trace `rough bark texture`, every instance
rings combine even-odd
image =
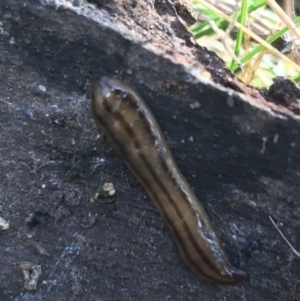
[[[272,216],[294,247],[300,251],[300,209],[299,205],[300,155],[298,91],[296,87],[289,89],[288,100],[283,89],[276,93],[276,87],[282,88],[284,81],[278,81],[270,91],[261,92],[241,83],[223,67],[223,63],[211,52],[194,44],[184,24],[191,16],[178,9],[178,1],[143,1],[95,1],[68,9],[55,1],[13,0],[0,0],[0,7],[0,92],[0,192],[0,216],[11,223],[8,230],[0,230],[0,300],[156,300],[232,300],[299,300],[300,277],[299,260],[291,251],[269,220],[268,215]],[[166,136],[176,161],[207,211],[233,264],[249,272],[250,280],[234,286],[220,286],[201,280],[186,267],[179,255],[172,237],[145,192],[132,176],[103,136],[97,137],[98,132],[91,118],[85,87],[93,75],[103,75],[120,78],[135,87],[145,99],[155,114]],[[62,181],[76,154],[83,160],[91,159],[98,162],[95,172],[72,181]],[[28,292],[23,288],[24,282],[22,273],[18,265],[22,260],[41,265],[42,271],[36,291]],[[104,182],[112,182],[117,190],[116,197],[108,204],[92,204],[89,200]],[[192,109],[190,105],[197,101],[201,108]],[[212,81],[207,80],[209,71]]]

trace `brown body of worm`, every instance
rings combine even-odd
[[[179,170],[156,120],[151,111],[141,97],[130,87],[118,80],[104,77],[100,79],[96,78],[91,84],[89,93],[93,118],[100,129],[111,142],[128,167],[145,189],[161,215],[174,237],[181,255],[190,268],[206,279],[222,284],[227,284],[239,282],[248,276],[245,272],[232,266],[229,262],[208,216],[196,197],[190,186]]]

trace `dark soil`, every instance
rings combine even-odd
[[[26,0],[1,0],[0,5],[0,126],[0,216],[9,222],[9,229],[0,231],[0,300],[69,300],[197,300],[206,301],[275,300],[299,300],[300,278],[299,260],[282,238],[269,219],[270,215],[293,246],[300,251],[299,227],[300,223],[300,160],[299,91],[297,87],[283,79],[277,79],[270,91],[259,91],[242,83],[224,68],[222,61],[204,47],[196,45],[186,29],[186,23],[193,18],[184,2],[154,1],[92,1],[68,9],[59,2]],[[119,78],[134,86],[146,100],[160,124],[180,169],[199,197],[223,243],[232,264],[245,270],[250,276],[249,280],[233,286],[216,285],[200,279],[185,265],[178,252],[173,239],[158,213],[142,188],[124,165],[103,135],[99,133],[92,119],[86,94],[88,83],[95,74]],[[18,263],[25,261],[41,266],[42,273],[38,280],[37,288],[31,292],[24,288],[24,277]],[[101,186],[106,182],[113,183],[117,193],[112,198],[104,194],[96,203],[89,202]],[[192,108],[196,101],[201,108]]]

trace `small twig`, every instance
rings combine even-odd
[[[296,18],[295,9],[295,7],[294,0],[284,0],[284,10],[288,17],[292,19]]]
[[[269,214],[269,218],[274,226],[282,237],[286,242],[291,249],[295,255],[297,255],[300,259],[300,253],[296,251],[296,250],[287,239],[278,227],[270,215]]]
[[[227,41],[228,36],[229,38],[230,32],[233,28],[234,27],[229,25],[229,26],[226,32],[222,32],[217,26],[215,22],[216,21],[210,20],[208,22],[212,28],[218,36],[222,43],[225,49],[229,54],[234,61],[242,68],[242,64],[239,59],[235,54],[231,47]],[[231,22],[230,24],[232,24]]]

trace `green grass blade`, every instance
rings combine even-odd
[[[238,31],[237,38],[235,45],[234,53],[236,57],[238,57],[240,52],[241,47],[243,40],[244,33],[243,31],[239,29]],[[245,25],[246,21],[247,13],[247,0],[242,0],[242,6],[241,11],[239,15],[238,20],[240,24]],[[234,65],[235,61],[233,59],[231,62],[230,68]]]

